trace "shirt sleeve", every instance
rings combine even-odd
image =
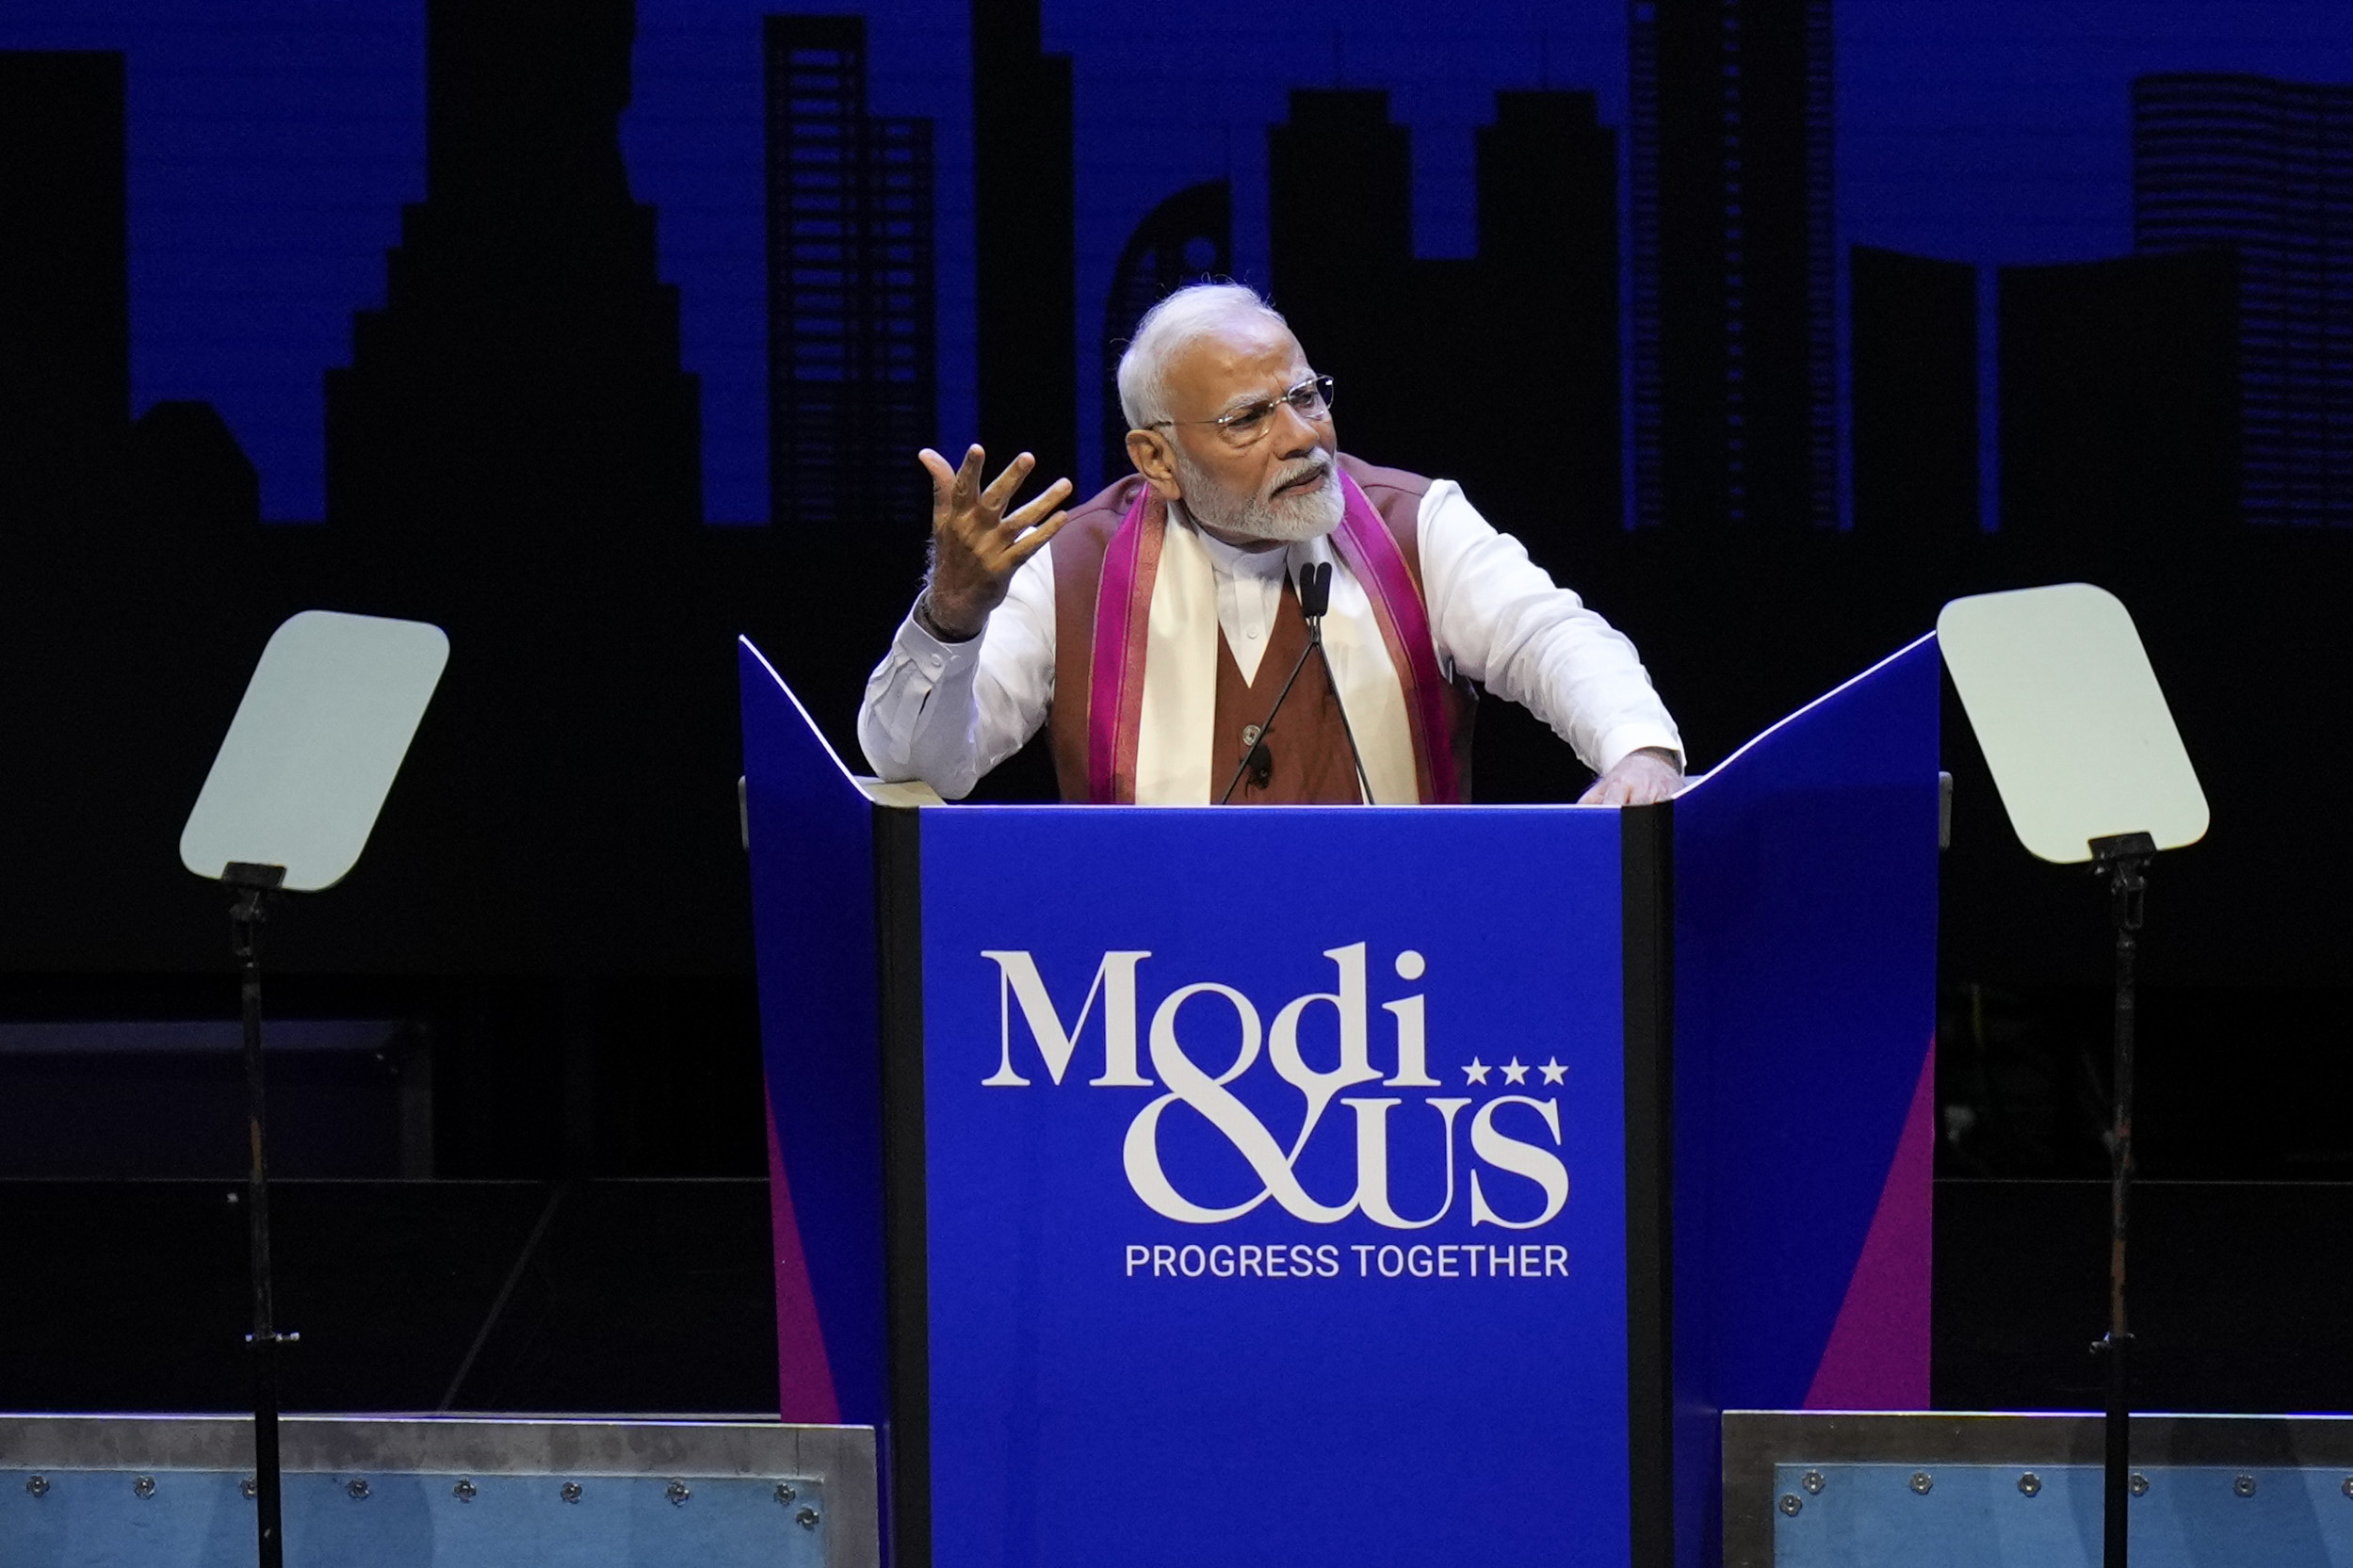
[[[961,642],[944,642],[924,630],[910,614],[894,636],[890,650],[868,679],[857,719],[858,739],[869,764],[886,781],[920,780],[949,800],[967,796],[979,779],[1025,745],[1043,724],[1051,701],[1054,667],[1055,610],[1049,544],[1022,564],[980,637]]]
[[[1424,495],[1419,515],[1420,551],[1436,649],[1460,672],[1507,700],[1521,703],[1550,726],[1596,773],[1605,772],[1637,749],[1659,748],[1683,756],[1680,734],[1629,639],[1532,561],[1518,541],[1492,527],[1452,481],[1440,480]]]

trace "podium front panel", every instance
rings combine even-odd
[[[1619,820],[1609,812],[1036,809],[921,812],[920,879],[920,1250],[895,1205],[894,1298],[922,1300],[892,1336],[901,1559],[971,1568],[1274,1562],[1624,1563],[1629,1554],[1627,1290]],[[889,1070],[896,1119],[914,1115],[911,1075]]]

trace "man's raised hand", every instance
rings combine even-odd
[[[921,606],[933,630],[957,641],[980,635],[991,611],[1005,599],[1014,573],[1048,542],[1067,519],[1067,513],[1054,509],[1073,492],[1069,479],[1059,479],[1020,509],[1007,513],[1006,505],[1035,465],[1033,455],[1024,452],[984,488],[980,484],[986,454],[975,444],[953,471],[938,452],[926,447],[917,456],[933,481],[933,531],[931,573]]]

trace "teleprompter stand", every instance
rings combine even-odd
[[[2108,883],[2116,946],[2110,1147],[2112,1164],[2108,1331],[2092,1349],[2107,1357],[2103,1490],[2103,1568],[2127,1568],[2131,1490],[2129,1352],[2131,1337],[2127,1309],[2127,1271],[2133,1131],[2136,963],[2138,936],[2143,922],[2147,868],[2158,851],[2150,833],[2135,832],[2090,840],[2095,873]]]
[[[2149,865],[2158,852],[2197,843],[2209,826],[2208,806],[2136,630],[2122,604],[2101,589],[2079,583],[1973,596],[1946,605],[1938,625],[1945,660],[2015,832],[2027,851],[2052,864],[2088,864],[2108,885],[2115,942],[2108,1327],[2092,1350],[2107,1357],[2102,1558],[2104,1568],[2126,1568],[2132,1495],[2127,1273],[2133,1140],[2136,963]]]
[[[248,1119],[248,1218],[252,1323],[249,1340],[253,1383],[253,1480],[259,1568],[283,1568],[284,1554],[279,1434],[279,1350],[300,1336],[279,1332],[275,1322],[269,1227],[265,1065],[262,1052],[259,930],[278,893],[333,887],[355,865],[447,659],[446,637],[426,623],[310,610],[285,621],[269,639],[181,835],[180,857],[187,869],[229,889],[233,953],[239,969]]]
[[[232,949],[239,967],[250,1158],[247,1196],[252,1319],[250,1340],[253,1381],[255,1471],[253,1479],[259,1568],[282,1568],[284,1558],[280,1479],[278,1347],[300,1339],[298,1334],[280,1334],[275,1326],[269,1230],[265,1069],[262,1045],[258,930],[286,875],[283,865],[229,863],[220,880],[232,889]]]

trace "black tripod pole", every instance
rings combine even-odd
[[[253,1479],[259,1568],[281,1568],[284,1561],[278,1429],[279,1389],[276,1359],[280,1337],[275,1330],[269,1234],[264,1065],[262,1053],[258,927],[266,919],[268,900],[284,882],[284,866],[231,863],[221,878],[234,891],[231,919],[234,954],[240,967],[244,1062],[248,1102],[249,1181],[247,1198],[252,1308],[251,1345],[253,1373],[255,1471]]]
[[[2095,1348],[2107,1355],[2107,1394],[2103,1489],[2103,1568],[2127,1568],[2131,1470],[2128,1366],[2131,1337],[2127,1314],[2127,1254],[2132,1153],[2137,937],[2143,922],[2147,867],[2156,849],[2148,833],[2131,833],[2091,841],[2096,869],[2108,881],[2116,940],[2111,1148],[2112,1171],[2108,1332]]]

